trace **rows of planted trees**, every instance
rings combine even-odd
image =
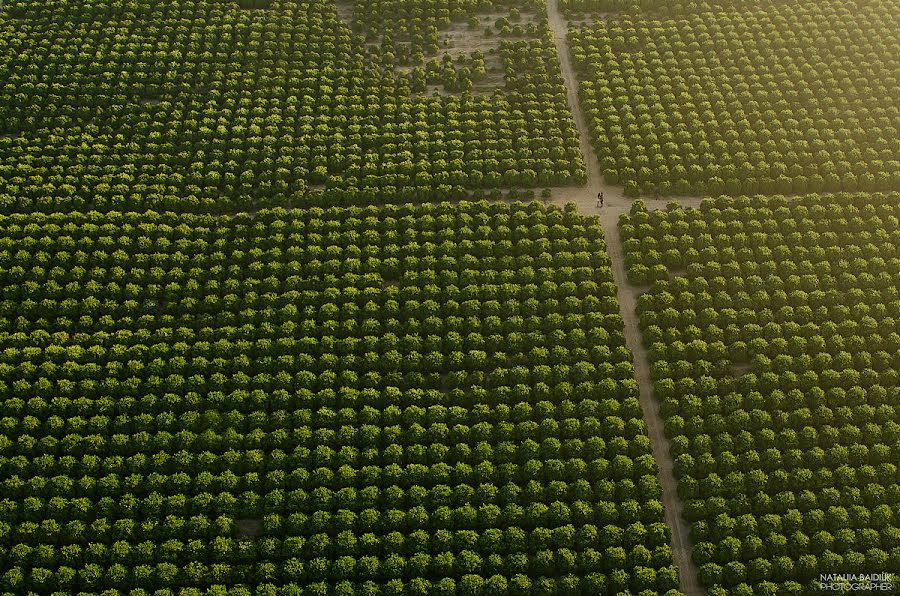
[[[889,572],[900,568],[900,266],[900,194],[818,196],[705,200],[700,209],[673,208],[648,213],[639,201],[620,223],[632,283],[653,285],[639,300],[640,319],[650,359],[654,390],[666,422],[685,515],[692,524],[701,581],[715,594],[818,593],[819,573]]]
[[[897,93],[897,48],[900,43],[900,4],[895,0],[878,0],[862,3],[828,0],[820,2],[707,3],[667,13],[628,11],[568,33],[580,82],[580,94],[606,181],[624,185],[626,194],[798,194],[827,191],[887,191],[900,189],[900,97]],[[721,4],[738,4],[723,10]]]
[[[352,2],[352,28],[365,36],[368,41],[381,41],[385,49],[394,53],[401,62],[420,62],[424,56],[440,53],[442,33],[455,24],[476,31],[476,37],[482,34],[479,25],[491,30],[496,29],[499,35],[522,35],[537,24],[524,23],[521,12],[536,13],[545,17],[547,5],[541,0],[360,0]]]
[[[292,594],[673,594],[677,584],[657,482],[599,222],[556,209],[467,202],[456,206],[273,210],[229,218],[151,213],[0,215],[0,591],[15,594],[127,592],[165,594],[231,593]]]
[[[497,46],[503,84],[492,94],[469,94],[479,69],[477,54],[466,67],[436,53],[401,56],[389,38],[372,48],[339,17],[334,2],[281,0],[268,9],[242,10],[237,2],[213,0],[69,3],[7,0],[0,18],[0,211],[164,209],[182,211],[347,204],[457,198],[468,190],[542,187],[583,180],[584,168],[545,16],[539,15],[531,35],[503,39]],[[423,94],[428,85],[443,84],[453,95]],[[479,10],[476,4],[459,10]]]
[[[751,9],[762,10],[780,2],[782,0],[559,0],[559,8],[566,15],[570,17],[582,18],[586,16],[593,16],[598,12],[611,12],[609,13],[644,11],[662,15],[711,10],[747,10]]]

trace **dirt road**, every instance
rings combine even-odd
[[[554,36],[570,109],[574,117],[587,170],[587,184],[583,187],[553,189],[555,201],[576,203],[579,212],[583,214],[596,214],[600,216],[612,264],[627,345],[633,355],[636,380],[640,390],[640,400],[648,430],[653,455],[658,465],[666,522],[672,530],[672,548],[675,563],[679,570],[681,592],[688,596],[705,594],[697,578],[697,568],[692,559],[692,545],[688,525],[682,517],[682,504],[677,494],[669,441],[664,434],[664,429],[657,402],[653,396],[648,357],[642,342],[636,313],[637,299],[641,290],[631,285],[627,279],[621,240],[617,224],[620,215],[628,211],[632,200],[624,196],[622,187],[605,184],[599,168],[599,161],[589,140],[590,132],[577,96],[577,80],[567,41],[567,23],[559,11],[556,0],[546,0],[549,23]],[[657,202],[656,207],[674,199],[685,207],[699,205],[701,198],[669,198]],[[604,192],[604,208],[598,209],[596,203],[596,194]],[[648,206],[655,202],[651,199]]]

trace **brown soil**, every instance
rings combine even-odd
[[[340,0],[335,2],[338,17],[352,29],[353,13],[353,8],[354,8],[352,0]]]
[[[238,538],[248,538],[253,539],[260,535],[262,531],[262,524],[260,519],[255,519],[249,518],[247,519],[239,519],[235,520],[236,528],[236,533]]]
[[[751,371],[752,367],[750,363],[746,362],[740,362],[732,364],[733,373],[735,377],[739,377]]]
[[[439,37],[439,50],[435,56],[426,56],[426,60],[433,58],[442,58],[445,53],[451,56],[455,64],[458,57],[468,56],[478,49],[483,55],[486,74],[479,79],[473,81],[472,95],[492,95],[496,90],[505,88],[505,79],[503,65],[498,51],[503,38],[493,25],[500,17],[506,17],[512,26],[519,24],[525,27],[539,17],[535,13],[521,12],[519,21],[510,21],[510,11],[501,11],[477,14],[480,26],[470,28],[467,21],[451,23],[449,27],[441,31]],[[352,28],[353,14],[353,0],[337,0],[335,4],[338,17],[348,26]],[[424,96],[432,96],[436,91],[439,95],[454,96],[461,96],[462,92],[446,91],[442,85],[427,85]],[[365,42],[366,51],[370,54],[379,52],[381,39]],[[394,66],[395,73],[407,73],[415,69],[413,65]],[[492,36],[485,36],[484,31],[488,26],[492,31]],[[518,39],[511,37],[507,39]]]

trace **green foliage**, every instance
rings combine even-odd
[[[595,19],[592,25],[569,29],[573,60],[580,79],[580,96],[607,182],[624,185],[626,195],[737,195],[900,190],[900,94],[893,92],[897,87],[896,56],[897,0],[876,0],[863,6],[838,0],[811,2],[750,2],[743,0],[564,0],[562,5],[576,11],[627,9],[615,18]]]
[[[345,594],[604,593],[608,587],[663,594],[677,584],[652,461],[599,221],[536,204],[463,204],[263,211],[226,217],[164,213],[66,213],[0,216],[0,553],[2,590],[13,594],[67,592]]]
[[[645,280],[648,271],[661,268],[663,273],[640,299],[638,309],[654,377],[654,389],[665,418],[686,518],[693,523],[694,555],[702,582],[714,593],[766,594],[794,590],[794,582],[815,583],[820,572],[850,573],[859,568],[888,569],[900,533],[896,513],[900,500],[896,454],[900,448],[900,409],[897,401],[900,384],[900,299],[900,195],[895,193],[822,196],[721,198],[702,202],[699,209],[670,208],[649,212],[640,204],[619,221],[632,281]],[[672,266],[683,268],[682,275],[670,276]]]
[[[6,1],[0,49],[0,213],[69,210],[170,210],[184,212],[229,212],[282,206],[309,207],[459,199],[472,189],[557,185],[579,182],[585,172],[573,119],[566,101],[555,48],[545,17],[539,13],[528,35],[498,42],[491,66],[503,78],[488,92],[475,90],[475,83],[488,75],[483,61],[469,65],[439,62],[436,26],[489,6],[466,5],[457,16],[441,1],[402,6],[372,1],[354,2],[358,22],[374,28],[382,43],[370,44],[342,20],[331,0],[277,0],[265,9],[266,0],[188,1],[162,4],[154,0],[35,4],[26,0]],[[443,94],[425,95],[429,85],[444,82]]]

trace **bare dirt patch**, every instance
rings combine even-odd
[[[144,97],[139,100],[142,105],[157,105],[161,103],[161,99],[157,97]]]
[[[453,23],[449,29],[443,35],[441,43],[444,52],[450,56],[454,63],[459,63],[460,58],[469,58],[477,51],[483,56],[484,74],[478,77],[473,78],[472,94],[490,94],[496,89],[504,87],[505,81],[504,71],[499,51],[501,38],[496,33],[490,37],[486,37],[483,32],[483,28],[470,28],[464,23]],[[490,23],[491,28],[500,16],[492,14],[484,16],[483,21]]]
[[[235,520],[237,538],[254,539],[260,535],[262,531],[262,524],[261,519],[249,518]]]
[[[353,22],[354,5],[352,0],[340,0],[335,2],[338,17],[353,30],[352,24]]]
[[[473,95],[490,95],[505,86],[505,74],[500,52],[501,40],[533,39],[534,27],[542,17],[533,12],[520,12],[516,18],[511,9],[474,14],[478,25],[474,25],[467,20],[451,22],[449,26],[440,30],[438,36],[438,51],[434,54],[424,56],[425,61],[436,59],[440,62],[446,54],[458,70],[466,66],[470,69],[472,86],[468,92]],[[354,27],[354,0],[336,0],[335,5],[338,18],[354,32],[358,32],[358,28]],[[382,35],[365,39],[362,43],[364,51],[371,63],[382,63],[379,59],[370,58],[382,52]],[[412,95],[433,95],[460,96],[464,92],[445,88],[444,84],[436,84],[432,79],[423,91],[413,92]],[[394,65],[392,70],[399,75],[409,75],[417,68],[425,68],[425,63]],[[504,36],[496,25],[504,18],[509,28]],[[477,68],[479,60],[472,60],[476,53],[480,54],[483,70]],[[401,45],[405,42],[397,41]]]
[[[736,362],[732,364],[732,369],[734,377],[739,377],[752,371],[752,365],[748,362]]]

